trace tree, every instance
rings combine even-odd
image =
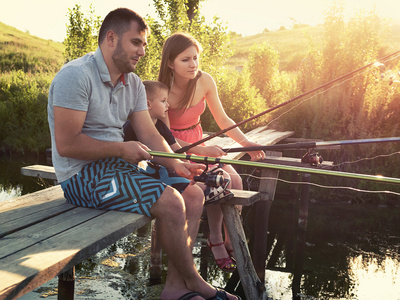
[[[65,57],[66,62],[82,56],[96,49],[98,44],[97,40],[99,31],[101,24],[101,20],[99,16],[95,16],[94,11],[91,4],[89,11],[89,16],[85,17],[81,10],[81,5],[76,4],[74,8],[68,10],[69,23],[67,26],[67,36],[63,43],[65,46],[64,59]]]
[[[146,20],[149,24],[151,31],[148,41],[148,45],[146,55],[140,61],[137,67],[136,73],[144,80],[157,78],[161,55],[162,46],[166,38],[172,34],[179,31],[186,31],[193,35],[204,47],[201,57],[201,68],[213,76],[226,61],[228,57],[232,55],[230,37],[227,32],[227,28],[220,23],[219,19],[215,17],[212,24],[206,24],[204,17],[200,15],[200,4],[201,0],[154,0],[153,2],[158,18],[158,20],[146,15]]]

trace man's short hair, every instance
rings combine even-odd
[[[143,81],[143,83],[145,87],[147,98],[147,100],[153,101],[155,97],[158,90],[163,89],[167,91],[168,91],[168,89],[167,85],[159,81],[147,80],[145,81]]]
[[[131,23],[132,21],[136,22],[139,26],[139,33],[146,32],[149,36],[150,32],[150,28],[144,19],[140,15],[133,11],[127,8],[117,8],[109,13],[104,19],[99,32],[98,41],[99,46],[105,38],[108,31],[111,30],[115,32],[120,38],[124,33],[130,29]]]

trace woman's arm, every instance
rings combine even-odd
[[[203,72],[202,76],[199,80],[198,84],[200,84],[206,93],[206,97],[207,103],[211,112],[219,127],[223,129],[233,126],[236,123],[230,118],[229,118],[224,109],[220,100],[215,82],[212,77],[208,74]],[[259,144],[249,141],[242,131],[237,127],[236,127],[226,132],[228,136],[244,147],[256,146]],[[261,151],[254,151],[248,153],[254,161],[265,157],[265,152]]]

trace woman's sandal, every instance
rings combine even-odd
[[[217,294],[212,297],[205,300],[227,300],[229,299],[227,295],[226,291],[222,290],[223,289],[216,288]],[[238,300],[241,300],[241,297],[237,295],[233,295],[236,296]]]
[[[220,258],[220,259],[215,258],[214,253],[213,255],[215,260],[217,264],[220,269],[226,272],[234,272],[235,268],[236,270],[236,266],[235,264],[229,256],[224,258]],[[208,247],[211,251],[212,253],[212,248],[224,245],[224,242],[219,243],[215,244],[212,244],[208,236],[207,241],[207,245]]]
[[[233,249],[229,249],[225,246],[227,252],[229,256],[232,260],[234,262],[236,262],[235,258],[233,254],[234,254],[234,250]]]
[[[228,184],[229,186],[230,180],[228,179],[224,179],[224,184],[220,186],[216,187],[211,186],[207,186],[204,192],[205,196],[205,205],[219,204],[226,200],[231,199],[234,195],[232,192],[227,189]]]

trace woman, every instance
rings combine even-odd
[[[226,114],[219,98],[215,82],[210,75],[199,70],[199,56],[202,50],[201,45],[193,37],[186,33],[175,33],[166,40],[163,46],[161,64],[158,79],[169,87],[168,101],[170,105],[168,116],[169,120],[164,120],[170,127],[173,134],[182,147],[202,139],[203,132],[200,122],[200,116],[204,111],[207,103],[214,118],[221,129],[227,128],[235,124]],[[235,267],[231,242],[225,228],[225,243],[223,239],[222,230],[223,216],[220,205],[207,206],[207,213],[210,232],[207,242],[219,267],[224,271],[233,272]],[[200,145],[190,149],[189,153],[213,157],[220,157],[227,154],[218,146],[210,146]],[[224,165],[225,176],[229,176],[231,181],[230,189],[243,189],[241,178],[231,165]],[[244,147],[259,146],[255,143],[250,142],[238,127],[227,132],[230,137]],[[262,159],[266,156],[263,151],[249,152],[252,160]]]

